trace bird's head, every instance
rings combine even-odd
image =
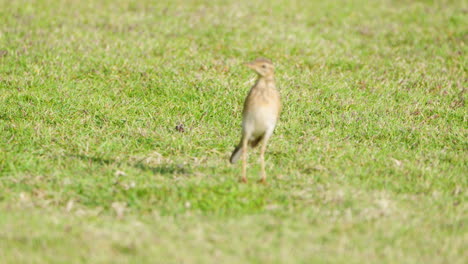
[[[268,59],[263,58],[259,58],[251,62],[245,64],[246,66],[250,68],[256,72],[261,76],[265,77],[269,77],[273,76],[274,72],[274,66],[270,60]]]

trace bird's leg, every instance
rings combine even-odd
[[[242,139],[242,176],[241,181],[245,183],[247,182],[246,174],[247,168],[247,147],[248,137],[246,136],[245,135]]]
[[[261,148],[260,154],[261,170],[261,179],[258,181],[262,183],[266,183],[266,179],[265,164],[264,154],[265,154],[267,144],[269,137],[268,135],[265,135]]]

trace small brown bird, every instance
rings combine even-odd
[[[247,182],[246,174],[247,166],[247,146],[256,147],[261,141],[262,143],[260,154],[261,170],[261,177],[260,182],[266,183],[266,177],[264,156],[267,144],[269,139],[273,133],[275,127],[281,110],[280,94],[276,88],[274,78],[274,67],[271,61],[262,57],[251,62],[245,65],[258,73],[258,78],[255,84],[251,89],[244,103],[243,111],[242,132],[242,136],[240,142],[231,155],[230,162],[234,163],[242,156],[242,182]]]

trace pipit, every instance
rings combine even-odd
[[[247,172],[247,150],[248,146],[255,147],[262,141],[262,146],[260,152],[261,174],[260,182],[265,183],[266,181],[265,163],[264,156],[268,141],[273,133],[275,127],[280,113],[281,108],[280,95],[275,85],[274,74],[274,67],[271,61],[262,57],[251,62],[245,65],[258,73],[258,78],[245,100],[243,109],[242,132],[240,143],[237,145],[230,158],[230,162],[235,163],[242,155],[242,182],[247,182],[246,174]]]

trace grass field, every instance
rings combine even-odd
[[[128,1],[12,1],[0,0],[0,221],[0,263],[452,263],[468,263],[468,241],[468,130],[466,98],[467,79],[468,5],[466,1],[288,1],[284,0],[262,1]],[[239,184],[240,164],[230,166],[228,158],[239,138],[242,102],[256,75],[241,64],[260,56],[271,58],[276,65],[276,78],[283,100],[283,112],[266,154],[269,183],[265,186],[255,183],[259,177],[258,150],[250,153],[249,184]],[[185,132],[174,129],[182,123]]]

